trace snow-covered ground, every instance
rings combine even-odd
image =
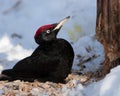
[[[4,69],[12,68],[15,64],[18,61],[23,58],[28,56],[33,52],[37,45],[34,41],[34,36],[35,32],[41,25],[59,22],[59,21],[70,14],[71,18],[63,27],[58,35],[59,38],[63,38],[69,41],[72,45],[74,49],[75,54],[75,58],[73,64],[72,71],[75,72],[79,72],[84,73],[88,71],[92,71],[95,72],[101,65],[101,64],[104,60],[104,50],[102,45],[96,40],[94,36],[95,32],[96,16],[96,0],[50,0],[52,1],[45,0],[41,1],[39,0],[33,1],[35,0],[1,0],[0,3],[0,72]],[[79,81],[75,80],[75,79],[71,81],[74,86],[71,88],[67,88],[68,84],[63,85],[61,89],[58,91],[60,91],[62,95],[57,95],[60,96],[120,96],[120,87],[119,78],[120,66],[117,67],[113,69],[112,69],[111,73],[106,76],[103,80],[96,82],[94,82],[87,86],[82,85]],[[38,96],[48,96],[50,95],[45,95],[43,94],[47,94],[47,92]],[[33,89],[31,92],[35,93],[37,89]],[[0,90],[0,94],[2,94],[2,90]]]
[[[120,79],[120,73],[119,75],[120,71],[120,66],[117,67],[112,69],[110,73],[102,80],[98,82],[93,83],[88,86],[86,86],[88,87],[84,89],[84,93],[87,94],[84,96],[120,96],[120,81],[119,83]]]

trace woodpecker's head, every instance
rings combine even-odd
[[[69,15],[68,17],[67,17],[59,22],[60,23],[57,23],[45,25],[39,28],[36,32],[35,36],[34,37],[37,44],[41,44],[43,42],[48,42],[56,39],[57,35],[57,34],[63,25],[70,17]]]

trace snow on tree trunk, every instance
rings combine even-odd
[[[97,15],[96,32],[96,36],[99,41],[103,44],[105,51],[105,61],[102,68],[102,75],[104,75],[108,73],[109,73],[110,69],[118,65],[120,65],[120,0],[97,0]]]

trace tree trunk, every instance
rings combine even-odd
[[[110,69],[118,65],[120,65],[120,0],[97,0],[97,15],[96,32],[96,36],[99,41],[103,44],[105,51],[105,59],[102,69],[102,75],[107,75],[105,74],[109,73]]]

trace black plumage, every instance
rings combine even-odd
[[[32,55],[18,62],[12,69],[4,70],[3,70],[1,75],[0,76],[0,80],[7,80],[11,81],[19,79],[20,80],[30,81],[34,81],[36,79],[43,82],[47,81],[58,82],[64,82],[64,80],[67,76],[70,73],[73,61],[74,55],[74,54],[73,50],[71,46],[66,40],[57,38],[57,34],[64,23],[65,22],[66,22],[69,17],[68,17],[64,19],[59,23],[46,25],[39,28],[36,33],[35,36],[35,40],[38,45],[39,43],[39,45],[36,49],[32,54]]]

